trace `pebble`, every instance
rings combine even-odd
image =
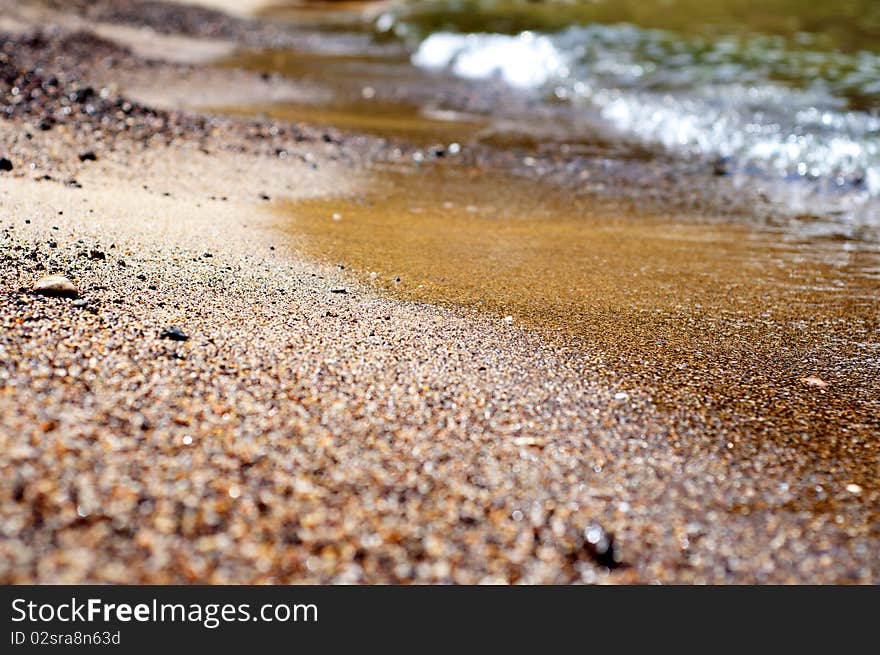
[[[79,159],[81,162],[92,161],[96,161],[98,156],[92,151],[87,151],[79,154]]]
[[[621,566],[623,560],[619,548],[615,542],[613,534],[609,533],[599,524],[594,523],[588,526],[584,531],[584,546],[587,553],[596,563],[609,569],[614,569]]]
[[[71,280],[62,275],[49,275],[41,278],[34,284],[33,291],[38,294],[48,296],[76,298],[78,295],[78,289]]]
[[[330,292],[336,294],[346,294],[348,293],[346,288],[339,287],[341,288],[334,288],[330,289]]]
[[[727,176],[731,174],[733,162],[732,158],[728,156],[720,157],[715,160],[712,165],[713,173],[716,176]]]
[[[106,254],[102,251],[94,249],[89,252],[90,259],[95,260],[106,260]]]
[[[189,339],[189,336],[179,329],[180,328],[172,327],[164,330],[160,333],[160,338],[165,339],[169,339],[175,341],[185,341]]]
[[[4,171],[8,172],[13,170],[13,165],[11,161],[7,158],[3,157],[4,158],[0,158],[0,171]]]
[[[815,376],[809,376],[799,380],[803,383],[809,386],[820,388],[826,388],[828,385],[828,383],[820,378]]]

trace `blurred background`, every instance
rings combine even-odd
[[[365,130],[392,131],[395,125],[381,116],[416,117],[430,122],[395,123],[398,130],[475,138],[482,142],[556,148],[562,143],[574,151],[642,156],[644,151],[711,161],[718,175],[742,177],[744,184],[764,183],[781,202],[837,214],[837,224],[853,224],[862,232],[876,227],[880,192],[880,3],[873,0],[842,0],[832,3],[792,0],[416,0],[386,3],[284,3],[261,11],[303,33],[303,48],[297,52],[253,52],[242,61],[255,69],[285,73],[333,87],[337,113],[325,105],[325,120]],[[284,117],[310,118],[306,106],[287,106]],[[462,88],[455,80],[480,82]]]

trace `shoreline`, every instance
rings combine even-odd
[[[34,104],[0,121],[0,155],[10,158],[14,170],[0,174],[0,254],[3,260],[0,408],[0,466],[11,481],[0,493],[0,580],[6,583],[577,582],[877,582],[878,488],[831,458],[815,461],[792,444],[756,444],[740,454],[739,426],[706,424],[657,406],[650,390],[633,391],[607,351],[554,343],[535,331],[465,308],[446,308],[377,293],[351,271],[322,260],[279,228],[279,207],[292,200],[357,197],[376,184],[368,165],[386,157],[393,144],[318,126],[155,109],[111,88],[123,72],[145,102],[154,83],[190,71],[193,79],[265,84],[256,73],[202,69],[197,58],[165,64],[107,42],[61,32],[13,49],[17,75],[43,67]],[[65,273],[78,285],[84,305],[30,293],[32,282],[48,273]],[[595,523],[615,534],[624,566],[608,569],[582,536]],[[876,461],[876,445],[862,443],[850,455],[867,466]],[[66,52],[66,70],[51,70],[45,55]],[[38,127],[64,105],[73,110],[44,130]],[[190,337],[181,343],[160,337],[173,326]],[[94,95],[63,103],[92,84]]]

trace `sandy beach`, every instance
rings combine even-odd
[[[427,211],[425,231],[413,238],[405,211],[441,205],[447,189],[420,181],[418,195],[383,204],[381,166],[410,166],[425,148],[309,121],[198,109],[321,99],[318,88],[244,67],[209,65],[244,48],[288,46],[298,38],[252,18],[262,2],[150,3],[150,13],[133,0],[103,0],[99,3],[0,0],[0,163],[0,345],[0,583],[559,583],[876,583],[880,577],[880,419],[876,370],[876,281],[850,281],[843,268],[806,260],[769,274],[746,266],[748,239],[716,222],[694,222],[671,247],[657,238],[658,261],[681,274],[621,292],[643,264],[622,254],[604,265],[608,274],[585,281],[574,268],[546,302],[536,277],[450,258],[441,265],[417,253],[421,243],[459,243],[444,233],[450,223],[487,262],[497,241],[481,245],[474,210],[494,178],[508,181],[492,205],[502,213],[529,207],[529,191],[513,192],[523,173],[504,159],[463,159],[472,173],[452,220]],[[619,233],[603,233],[608,211],[629,221],[647,201],[641,195],[616,204],[610,183],[594,224],[550,223],[555,235],[587,235],[606,250],[625,253]],[[65,276],[76,288],[75,298],[35,294],[34,283],[49,274]],[[817,311],[804,329],[783,284],[794,278]],[[731,257],[717,275],[692,253],[702,243],[721,243]],[[821,289],[837,280],[852,294],[830,305]],[[650,240],[665,225],[652,208],[656,229],[629,226],[627,234]],[[767,315],[752,317],[748,309],[769,297]],[[525,252],[520,264],[535,270],[534,253]],[[650,196],[676,194],[677,181]],[[577,203],[560,194],[557,212]],[[405,217],[386,224],[378,213]]]

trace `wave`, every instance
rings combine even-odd
[[[444,70],[469,79],[500,78],[513,87],[542,91],[555,102],[567,102],[577,109],[594,112],[622,135],[672,151],[727,158],[731,168],[769,172],[790,178],[818,181],[837,189],[880,197],[880,55],[864,51],[851,54],[791,49],[788,43],[775,37],[725,38],[711,42],[687,40],[667,32],[626,25],[595,24],[551,34],[524,32],[515,35],[438,32],[425,37],[416,47],[411,63],[425,69]]]

